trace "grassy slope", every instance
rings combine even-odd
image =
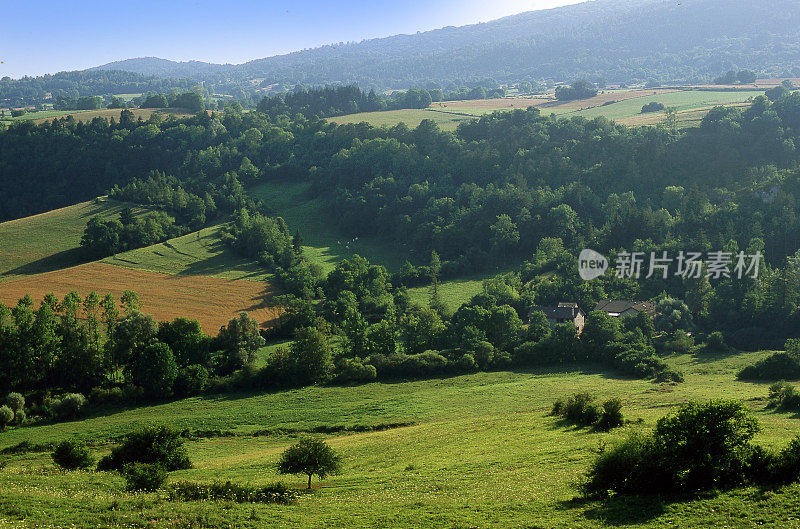
[[[670,502],[655,498],[611,500],[607,502],[574,501],[573,485],[586,468],[598,444],[623,438],[631,429],[648,429],[674,405],[689,399],[740,398],[755,410],[765,428],[757,440],[774,448],[784,444],[796,433],[798,418],[764,411],[765,385],[735,382],[734,371],[764,355],[749,353],[730,357],[682,355],[668,360],[688,373],[686,384],[668,386],[619,378],[576,367],[573,373],[507,372],[468,375],[449,379],[340,388],[313,388],[269,394],[250,394],[197,398],[113,413],[76,422],[12,430],[0,434],[0,447],[26,439],[39,442],[71,437],[95,438],[118,434],[145,423],[166,423],[177,427],[232,429],[242,433],[263,428],[283,427],[305,429],[321,425],[347,425],[413,421],[416,425],[379,432],[329,436],[329,442],[344,455],[344,475],[327,478],[317,492],[288,507],[198,503],[174,504],[154,494],[134,496],[123,492],[119,477],[85,473],[57,473],[45,454],[15,456],[0,474],[0,512],[15,520],[27,516],[27,525],[76,523],[77,527],[145,524],[154,519],[157,527],[259,527],[270,526],[297,527],[600,527],[622,525],[641,527],[785,526],[799,515],[797,485],[771,492],[746,489],[716,496]],[[273,466],[281,450],[296,440],[286,435],[212,438],[188,443],[196,468],[172,474],[171,479],[228,480],[266,484],[278,479]],[[602,398],[621,396],[627,418],[645,421],[608,434],[573,428],[546,415],[554,398],[587,389]],[[205,525],[177,525],[175,517],[196,519],[203,516]],[[300,486],[303,478],[285,478],[291,485]],[[98,456],[108,448],[98,447]]]
[[[149,247],[128,251],[102,260],[106,263],[129,268],[158,272],[173,275],[197,275],[221,277],[227,279],[245,279],[257,281],[269,279],[270,275],[255,261],[239,257],[223,245],[219,238],[220,226],[214,226]]]
[[[339,231],[323,210],[321,200],[308,194],[309,184],[304,182],[270,182],[250,191],[251,195],[262,200],[271,215],[278,215],[283,217],[292,233],[299,232],[305,244],[304,249],[307,257],[321,266],[326,272],[332,269],[338,261],[358,254],[373,262],[385,265],[392,271],[398,270],[408,254],[386,242],[370,239],[354,240]]]
[[[122,208],[130,204],[104,199],[91,202],[86,202],[26,218],[0,223],[0,282],[25,276],[68,267],[82,262],[79,249],[80,240],[88,220],[93,216],[111,217],[117,215]],[[134,209],[139,212],[144,211],[139,207]]]

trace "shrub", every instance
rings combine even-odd
[[[785,484],[794,482],[800,479],[800,436],[793,439],[785,449],[781,451],[773,461],[769,468],[769,480],[774,483]]]
[[[575,394],[566,401],[562,414],[566,419],[572,422],[588,426],[593,424],[600,418],[600,411],[598,407],[594,402],[594,398],[587,392]]]
[[[478,365],[473,355],[469,354],[463,354],[456,363],[456,371],[466,373],[477,371],[478,369]]]
[[[663,111],[665,108],[664,104],[659,102],[650,102],[642,107],[641,114],[648,113]]]
[[[555,401],[551,410],[551,416],[561,416],[573,423],[585,426],[593,426],[606,431],[623,424],[622,409],[622,402],[618,399],[612,399],[605,402],[601,408],[594,402],[594,398],[587,392],[575,394],[566,400],[559,399]]]
[[[624,420],[622,412],[622,404],[621,400],[617,398],[613,398],[604,402],[602,406],[602,410],[600,418],[597,422],[596,427],[601,430],[607,431],[624,424]]]
[[[800,364],[797,360],[787,353],[781,352],[772,355],[755,363],[754,365],[746,367],[739,372],[738,378],[742,380],[796,380],[800,379]]]
[[[668,383],[672,382],[676,383],[680,383],[684,382],[684,376],[681,372],[668,368],[662,370],[658,372],[653,380],[658,383]]]
[[[204,366],[195,364],[180,369],[174,383],[174,390],[177,395],[182,396],[192,396],[201,394],[208,387],[210,375],[208,371]]]
[[[234,484],[229,481],[224,483],[203,484],[188,482],[180,482],[171,486],[168,491],[170,501],[227,501],[239,503],[266,503],[289,504],[297,498],[297,492],[290,489],[282,483],[261,487]]]
[[[694,338],[682,329],[674,331],[672,339],[665,341],[663,346],[666,351],[678,353],[689,353],[694,346]]]
[[[706,350],[713,352],[726,352],[729,350],[729,346],[725,342],[723,334],[719,331],[715,331],[708,336],[706,343]]]
[[[100,460],[98,470],[120,470],[130,463],[137,463],[158,464],[168,471],[191,468],[191,463],[179,433],[166,427],[151,427],[126,435],[122,443],[113,449],[111,453]]]
[[[372,365],[365,365],[356,359],[344,358],[339,358],[335,363],[336,368],[335,370],[336,374],[331,382],[338,384],[342,384],[359,383],[372,381],[377,378],[377,369]]]
[[[6,425],[11,424],[14,419],[14,413],[10,407],[4,405],[0,407],[0,431],[5,429]]]
[[[107,389],[96,387],[91,390],[89,397],[89,402],[98,405],[119,403],[125,400],[122,388],[116,387]]]
[[[165,469],[162,465],[155,463],[145,463],[135,462],[126,464],[122,470],[122,474],[126,482],[126,490],[133,492],[150,492],[158,490],[164,483],[167,478],[167,473]]]
[[[9,393],[6,399],[6,402],[9,408],[16,414],[24,409],[25,402],[25,398],[19,393],[13,392]]]
[[[800,410],[800,394],[795,387],[790,385],[783,381],[770,385],[768,399],[769,397],[768,407],[783,410]]]
[[[81,393],[71,393],[65,395],[62,399],[53,401],[51,406],[56,419],[61,420],[72,420],[79,417],[86,403],[86,399]]]
[[[741,403],[730,401],[712,401],[704,404],[690,403],[683,406],[674,414],[660,418],[652,434],[645,436],[634,436],[610,451],[601,453],[590,468],[583,492],[589,495],[603,495],[611,491],[623,493],[687,492],[717,488],[726,488],[742,484],[753,478],[754,459],[765,460],[764,452],[751,444],[751,439],[759,430],[760,426]]]
[[[27,416],[25,411],[24,410],[20,410],[16,412],[15,421],[16,425],[21,426],[23,425],[26,420]]]
[[[635,433],[609,450],[602,450],[591,466],[587,474],[587,479],[580,487],[585,496],[606,496],[609,492],[646,494],[672,489],[671,477],[658,466],[658,450],[652,436]]]
[[[94,465],[94,460],[89,451],[84,444],[73,440],[65,440],[58,444],[51,455],[54,462],[57,466],[65,470],[87,469]]]

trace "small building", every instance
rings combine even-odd
[[[531,308],[528,319],[530,320],[530,314],[537,311],[543,312],[551,324],[560,323],[573,323],[577,330],[578,334],[580,334],[585,324],[585,315],[577,303],[571,302],[560,302],[557,306],[543,307],[535,306]]]
[[[655,314],[655,306],[653,303],[642,301],[616,300],[602,300],[595,306],[594,310],[603,312],[612,317],[621,318],[635,316],[643,311],[648,317],[652,318]]]

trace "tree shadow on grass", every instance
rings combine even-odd
[[[661,496],[627,496],[617,495],[602,501],[592,500],[581,498],[575,498],[557,503],[560,510],[582,510],[582,515],[587,519],[597,521],[605,525],[618,526],[638,525],[649,522],[664,514],[667,503]]]
[[[79,265],[91,260],[82,254],[82,248],[72,248],[42,258],[10,270],[4,271],[0,275],[4,277],[11,276],[23,276],[32,275],[59,270],[65,268]]]

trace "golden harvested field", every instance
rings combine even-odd
[[[53,293],[60,298],[72,290],[77,291],[82,297],[95,290],[101,297],[110,292],[118,301],[125,290],[133,290],[139,295],[143,313],[151,314],[159,321],[171,320],[177,317],[187,317],[198,320],[206,332],[214,334],[219,328],[242,311],[246,312],[264,327],[270,327],[280,314],[281,309],[270,305],[270,301],[276,291],[270,284],[263,282],[224,279],[204,276],[173,276],[165,274],[123,268],[96,262],[3,283],[0,287],[0,302],[12,306],[26,294],[30,294],[36,304],[48,293]]]

